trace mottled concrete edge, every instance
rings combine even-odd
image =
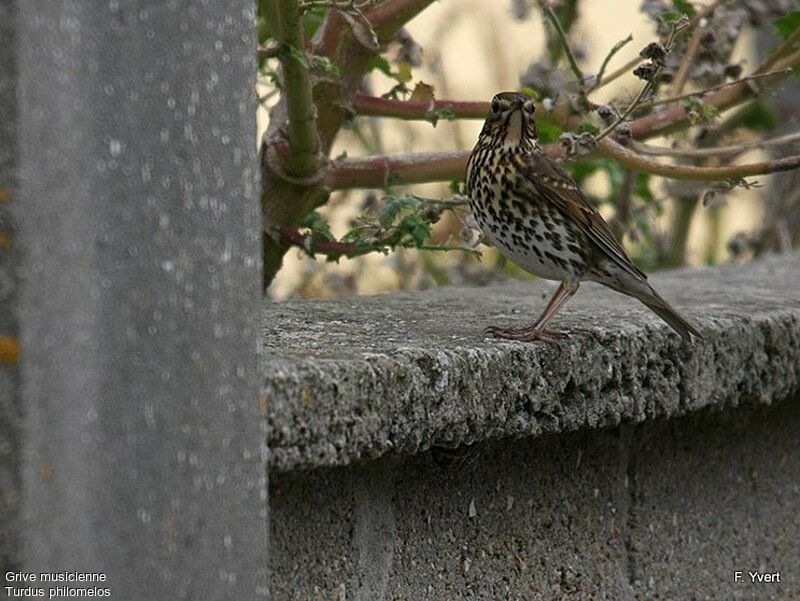
[[[631,307],[630,326],[613,328],[596,325],[577,334],[559,350],[514,343],[434,344],[409,339],[400,345],[384,345],[380,352],[321,352],[321,345],[288,349],[268,348],[263,395],[269,409],[271,468],[276,471],[343,465],[393,452],[413,454],[436,444],[456,445],[495,438],[530,436],[678,416],[709,406],[723,409],[745,403],[768,404],[790,398],[800,389],[800,315],[797,255],[732,269],[704,270],[699,278],[693,271],[673,272],[660,287],[669,299],[682,288],[710,290],[713,301],[705,300],[692,314],[707,316],[702,321],[704,341],[688,345],[662,326],[636,325],[639,308]],[[321,306],[326,309],[344,301],[333,301],[326,304],[295,302],[282,310],[308,316],[307,324]],[[439,290],[425,293],[426,305],[436,307],[431,300],[451,293]],[[392,294],[382,299],[382,305],[392,304]],[[445,322],[452,317],[444,313],[436,318]],[[370,313],[370,304],[364,302],[363,311]]]

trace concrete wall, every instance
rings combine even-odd
[[[273,475],[271,485],[271,586],[273,599],[512,599],[516,600],[587,599],[798,599],[800,590],[800,397],[774,407],[737,409],[617,428],[480,444],[476,460],[458,469],[442,469],[426,453],[412,458],[385,458],[352,466]],[[746,571],[781,572],[780,584],[750,584]],[[744,571],[745,583],[734,582],[735,570]]]

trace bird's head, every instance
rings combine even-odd
[[[500,92],[491,100],[490,113],[485,122],[480,138],[484,142],[507,147],[528,146],[536,144],[537,134],[534,117],[535,107],[533,99],[524,94],[516,92]]]

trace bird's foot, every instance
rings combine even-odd
[[[569,338],[568,334],[531,326],[520,328],[515,328],[504,326],[489,326],[484,330],[484,334],[496,338],[528,342],[540,341],[552,344],[556,344],[558,340]]]

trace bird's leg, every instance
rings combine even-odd
[[[498,338],[529,342],[539,340],[553,343],[554,339],[567,337],[567,334],[547,330],[545,326],[557,312],[578,290],[579,282],[562,282],[541,314],[532,325],[520,328],[515,328],[503,326],[491,326],[485,329],[485,334]]]

